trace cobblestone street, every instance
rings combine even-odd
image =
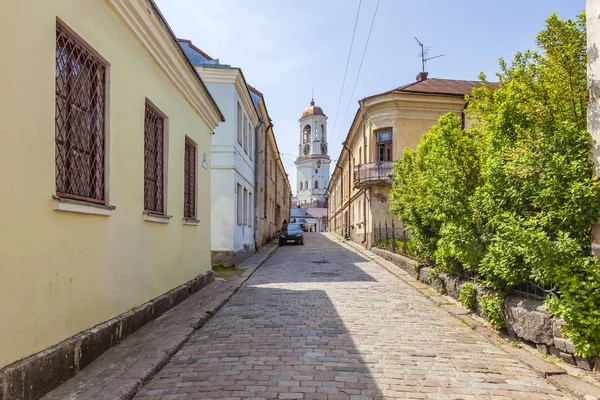
[[[306,234],[304,246],[292,245],[279,248],[216,316],[192,336],[161,371],[141,389],[135,399],[160,400],[213,398],[318,399],[324,400],[417,398],[434,399],[536,399],[563,398],[562,394],[528,368],[511,358],[466,325],[434,305],[420,293],[377,264],[319,234]]]

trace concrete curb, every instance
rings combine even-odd
[[[267,244],[262,252],[254,253],[255,260],[249,260],[248,268],[241,277],[230,281],[218,279],[167,312],[162,316],[146,325],[119,344],[109,350],[74,377],[44,396],[41,400],[129,400],[136,394],[140,387],[154,376],[183,345],[194,331],[199,329],[211,319],[252,276],[257,269],[265,262],[278,247]]]
[[[387,270],[392,274],[403,281],[408,285],[422,294],[434,304],[469,326],[488,341],[511,356],[518,361],[526,365],[553,385],[563,391],[579,399],[586,400],[600,400],[600,389],[576,377],[568,375],[567,371],[555,365],[540,358],[526,350],[513,346],[507,341],[498,335],[496,331],[491,329],[487,323],[479,318],[474,318],[470,312],[457,304],[454,299],[440,294],[433,290],[430,286],[418,281],[405,271],[396,265],[369,251],[357,244],[343,239],[333,234],[324,234],[335,241],[351,250],[362,254]]]

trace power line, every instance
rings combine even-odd
[[[343,121],[344,125],[346,120],[351,104],[352,104],[352,100],[356,87],[360,74],[368,46],[370,38],[373,28],[379,6],[380,0],[378,0],[373,17],[365,46],[359,67],[358,71],[350,98],[346,112]]]
[[[355,22],[351,42],[350,46],[346,65],[340,95],[336,112],[334,120],[333,130],[332,130],[334,137],[335,133],[335,129],[342,98],[349,65],[350,60],[354,41],[359,16],[362,0],[359,0],[358,8],[355,20]]]

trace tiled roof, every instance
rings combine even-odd
[[[413,93],[436,94],[460,96],[464,96],[471,93],[474,88],[481,87],[482,83],[478,81],[454,80],[446,79],[430,78],[424,80],[415,82],[392,90],[391,93]]]

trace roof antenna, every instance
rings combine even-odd
[[[423,43],[416,37],[415,38],[415,39],[420,47],[421,47],[421,51],[419,55],[417,55],[421,58],[422,64],[422,72],[425,73],[426,71],[426,61],[438,58],[445,56],[443,54],[430,57],[427,57],[430,49],[431,49],[431,46],[425,47]]]

